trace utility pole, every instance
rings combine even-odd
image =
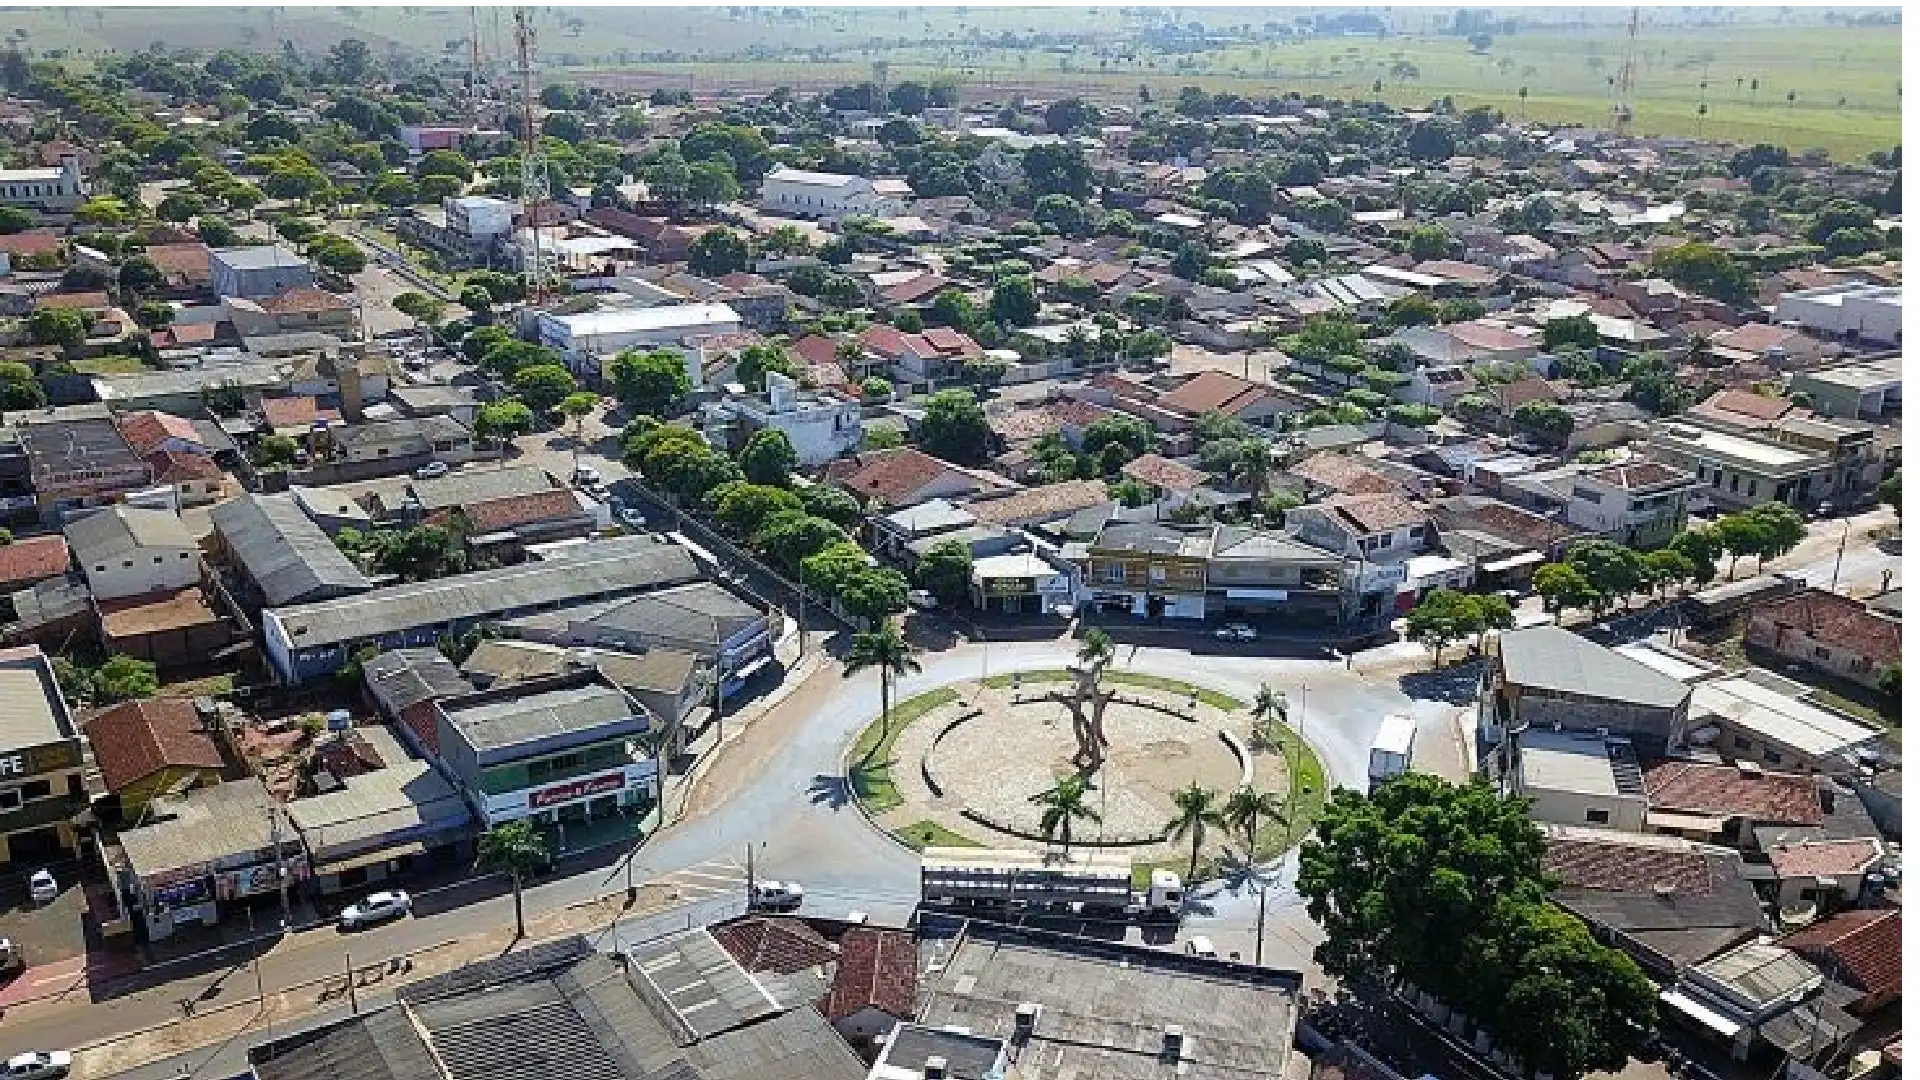
[[[1256,938],[1254,950],[1254,963],[1256,967],[1262,966],[1263,962],[1264,939],[1267,909],[1268,889],[1265,883],[1261,883],[1259,890],[1259,903],[1256,928]]]
[[[747,909],[751,913],[755,891],[754,846],[750,841],[746,846],[746,893]]]
[[[348,989],[350,1000],[351,1014],[357,1016],[358,1010],[356,973],[349,953],[345,954]]]
[[[1851,520],[1847,519],[1843,524],[1843,532],[1835,558],[1834,567],[1829,591],[1838,593],[1838,581],[1850,532]]]
[[[282,848],[281,833],[281,808],[278,803],[270,802],[266,810],[270,824],[270,835],[274,853],[277,883],[281,913],[281,929],[283,933],[291,926],[288,880]]]

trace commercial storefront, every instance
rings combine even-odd
[[[8,703],[0,713],[0,862],[29,872],[51,861],[71,856],[76,850],[76,818],[87,809],[88,800],[84,785],[82,748],[71,716],[58,689],[47,658],[36,645],[0,651],[0,699]]]
[[[1074,576],[1034,554],[1006,554],[975,559],[972,565],[970,585],[974,606],[980,610],[1008,614],[1038,614],[1064,606],[1071,607],[1076,603]]]
[[[256,777],[187,792],[182,798],[157,798],[148,807],[146,824],[120,833],[108,851],[116,890],[126,907],[137,913],[137,921],[149,940],[162,940],[185,926],[214,926],[235,909],[258,907],[267,919],[278,918],[274,905],[284,876],[290,895],[310,874],[306,852],[283,807],[273,800]]]
[[[520,682],[439,703],[438,742],[440,757],[483,828],[525,819],[554,831],[557,848],[566,848],[568,828],[625,814],[634,816],[657,803],[657,767],[650,748],[656,723],[646,709],[594,668]]]

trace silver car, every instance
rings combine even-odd
[[[339,928],[343,930],[354,930],[406,915],[411,911],[411,897],[404,891],[395,890],[374,893],[342,910],[338,919]]]

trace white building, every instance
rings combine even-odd
[[[901,180],[874,180],[855,175],[813,172],[781,167],[764,179],[760,197],[761,208],[769,212],[798,217],[831,220],[851,215],[884,217],[902,214],[912,190]]]
[[[197,544],[176,513],[172,511],[114,506],[68,522],[63,532],[97,602],[185,588],[199,583],[201,576]]]
[[[59,167],[0,170],[0,204],[34,210],[43,213],[63,214],[72,212],[89,196],[89,187],[82,174],[78,158],[70,155],[63,158]]]
[[[1780,295],[1773,319],[1778,324],[1794,323],[1816,333],[1877,343],[1898,345],[1901,341],[1902,309],[1902,287],[1850,283],[1818,287]]]
[[[442,201],[448,229],[465,236],[476,238],[492,238],[504,235],[512,229],[516,208],[515,204],[506,200],[483,196],[449,197]]]
[[[739,447],[757,431],[771,428],[786,434],[802,467],[818,467],[858,449],[863,435],[861,404],[833,396],[801,391],[793,379],[770,371],[765,395],[730,396],[707,406],[707,427],[732,429],[725,443]]]
[[[1642,775],[1631,743],[1623,739],[1606,740],[1594,734],[1530,728],[1519,737],[1519,755],[1505,776],[1505,791],[1529,801],[1529,816],[1539,823],[1638,832],[1643,828],[1648,807]]]
[[[685,352],[688,340],[699,336],[741,333],[743,326],[740,315],[724,303],[612,308],[567,315],[540,313],[536,325],[538,342],[561,352],[572,370],[586,377],[598,377],[603,369],[603,360],[628,349],[649,350],[663,347]]]

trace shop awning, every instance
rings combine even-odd
[[[1287,590],[1279,589],[1240,589],[1228,588],[1226,592],[1227,599],[1258,599],[1280,601],[1285,601],[1289,594]]]
[[[1509,557],[1480,564],[1479,569],[1484,572],[1499,573],[1545,562],[1545,554],[1535,551],[1527,551]]]
[[[401,858],[425,853],[428,849],[424,842],[414,841],[392,846],[329,862],[316,863],[313,868],[315,875],[332,875],[383,864]]]
[[[1661,993],[1659,1000],[1702,1024],[1722,1037],[1733,1038],[1741,1029],[1741,1024],[1688,995],[1676,987]]]

